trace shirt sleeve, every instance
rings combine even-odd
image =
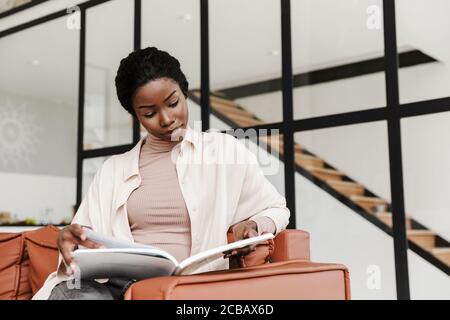
[[[94,215],[96,214],[99,215],[101,211],[101,196],[100,192],[101,188],[100,184],[102,173],[104,169],[104,164],[96,173],[93,180],[90,185],[87,192],[80,205],[73,219],[72,220],[71,224],[78,224],[89,228],[94,230],[98,230],[100,226],[98,222],[96,222],[100,219],[95,219]],[[59,253],[57,274],[61,277],[64,277],[65,264],[62,257],[61,253]]]
[[[262,216],[258,217],[249,219],[252,220],[257,224],[257,228],[258,234],[259,235],[266,233],[271,233],[276,234],[276,226],[274,222],[271,218],[265,216]]]
[[[286,205],[286,200],[276,189],[265,176],[262,169],[259,164],[256,157],[251,151],[247,149],[243,143],[236,139],[236,147],[238,156],[245,160],[246,164],[246,169],[237,207],[231,224],[234,224],[249,219],[254,221],[260,217],[266,217],[271,219],[275,225],[275,235],[285,229],[289,222],[290,212]]]
[[[106,199],[110,199],[113,192],[112,187],[114,183],[111,179],[112,173],[111,167],[113,166],[113,158],[107,159],[96,173],[71,223],[74,224],[79,224],[88,227],[97,232],[103,233],[103,222],[104,218],[112,210],[111,203]]]

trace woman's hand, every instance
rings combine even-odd
[[[256,222],[250,220],[246,220],[232,226],[232,230],[235,242],[244,239],[253,237],[258,235],[257,226]],[[230,261],[242,260],[245,256],[256,249],[256,244],[254,244],[241,248],[235,249],[231,251],[227,251],[224,258],[230,258]]]
[[[62,255],[64,263],[66,267],[66,274],[72,274],[76,266],[75,265],[71,253],[80,245],[89,248],[99,248],[103,246],[87,239],[85,234],[81,225],[77,224],[71,224],[62,229],[59,233],[57,241],[58,248]]]

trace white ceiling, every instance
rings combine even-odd
[[[242,84],[281,76],[280,0],[210,0],[210,49],[211,85],[213,89]],[[366,11],[369,6],[376,5],[381,9],[381,0],[292,0],[292,45],[294,73],[380,55],[384,51],[382,30],[371,30],[365,25],[369,16]],[[77,101],[79,33],[66,28],[66,16],[0,39],[0,91],[9,91],[37,97]],[[143,0],[143,19],[142,46],[153,45],[168,51],[179,59],[193,87],[198,87],[200,82],[200,33],[199,0]],[[120,60],[132,50],[133,40],[133,0],[114,0],[89,10],[87,16],[87,63],[108,70],[110,86]],[[449,23],[444,14],[450,10],[450,2],[445,0],[433,0],[433,7],[426,0],[397,0],[398,24],[398,42],[400,46],[410,45],[443,60],[448,58],[450,45],[442,40],[448,36]],[[48,3],[0,20],[0,31],[36,17],[65,8],[82,1],[53,0]],[[88,91],[101,91],[101,86],[88,79]],[[36,58],[41,62],[39,66],[34,67],[28,62]]]
[[[69,101],[77,101],[78,71],[79,31],[70,31],[65,27],[66,23],[64,18],[61,18],[0,39],[0,91],[12,92],[19,95],[30,96],[43,99],[50,99],[56,102],[60,100]],[[34,67],[30,61],[39,59],[40,65]]]

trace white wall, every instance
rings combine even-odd
[[[78,111],[76,105],[48,99],[41,99],[30,96],[0,91],[0,171],[73,177],[76,175],[77,129],[77,117]]]
[[[51,223],[60,223],[63,219],[72,217],[75,203],[77,147],[76,143],[77,129],[77,110],[76,106],[47,99],[38,99],[34,97],[9,93],[1,91],[0,96],[0,211],[7,211],[21,220],[28,218],[35,219],[39,222],[45,218],[44,214],[47,209]]]
[[[1,207],[0,211],[6,211],[17,215],[17,218],[21,220],[28,218],[36,219],[36,223],[48,223],[59,224],[62,220],[66,219],[70,220],[73,215],[73,207],[76,201],[76,178],[40,175],[0,172],[0,203]],[[48,209],[48,216],[45,215]]]
[[[448,195],[450,191],[450,112],[403,119],[401,123],[403,143],[402,147],[406,211],[417,220],[436,232],[450,242],[450,204]]]
[[[426,299],[437,299],[450,300],[450,277],[432,266],[415,253],[408,249],[408,258],[410,281],[410,285],[411,299],[423,300]]]

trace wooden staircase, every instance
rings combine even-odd
[[[353,180],[340,171],[334,168],[319,157],[310,152],[298,143],[294,143],[294,154],[295,164],[319,180],[321,184],[325,184],[344,198],[347,202],[352,204],[352,209],[356,207],[365,213],[373,216],[383,225],[387,228],[392,230],[392,214],[390,211],[390,204],[382,198],[378,197],[365,188],[363,185]],[[446,265],[450,271],[450,244],[445,240],[432,231],[425,228],[409,216],[407,216],[405,221],[407,230],[407,237],[410,243],[413,243]],[[219,93],[213,93],[210,97],[211,106],[213,113],[232,122],[232,126],[237,127],[249,127],[264,124],[255,114],[246,110],[241,106],[235,102],[224,97]],[[272,136],[259,137],[260,143],[263,143],[275,150],[282,156],[284,152],[283,143],[283,135]],[[199,102],[200,96],[200,91],[193,91],[190,96]]]

